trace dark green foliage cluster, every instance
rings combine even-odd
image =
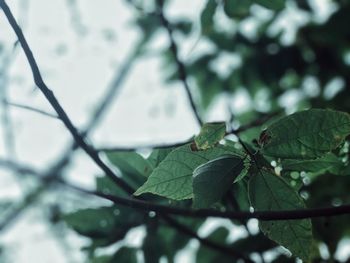
[[[336,9],[324,23],[313,22],[314,10],[308,1],[258,0],[247,1],[225,0],[207,0],[200,17],[200,38],[210,42],[215,48],[185,63],[188,77],[192,78],[200,95],[198,103],[202,112],[206,111],[217,96],[224,94],[230,96],[241,90],[246,90],[253,102],[259,100],[264,92],[267,106],[263,109],[253,105],[247,113],[234,115],[236,123],[242,126],[277,111],[282,113],[268,121],[236,133],[224,123],[206,123],[192,141],[176,148],[154,149],[147,159],[135,152],[106,152],[111,165],[120,170],[123,179],[136,189],[134,195],[151,202],[190,209],[204,208],[228,211],[247,211],[252,208],[256,211],[277,211],[329,206],[349,203],[350,176],[349,153],[350,118],[349,112],[350,98],[347,89],[350,85],[350,68],[348,58],[350,50],[350,15],[350,1],[334,1]],[[91,239],[91,245],[86,248],[92,262],[137,262],[137,254],[141,252],[146,262],[158,262],[162,257],[173,263],[176,253],[189,243],[190,237],[179,233],[155,214],[142,211],[129,207],[112,206],[78,211],[64,216],[64,220],[77,232]],[[224,227],[217,228],[207,239],[244,254],[248,258],[255,253],[262,255],[270,250],[278,254],[271,262],[295,262],[296,256],[306,262],[320,262],[319,246],[324,245],[329,251],[329,260],[333,260],[340,241],[350,234],[350,216],[323,217],[323,218],[259,222],[260,232],[232,242],[228,240],[228,230]],[[142,11],[142,1],[128,1],[139,9],[135,23],[143,33],[142,53],[147,53],[147,43],[162,27],[158,15],[157,3],[162,1],[154,2],[154,12]],[[269,30],[290,7],[301,11],[310,18],[308,22],[298,28],[294,40],[289,43],[283,41],[284,29],[274,34]],[[108,246],[122,240],[131,228],[144,225],[146,235],[140,248],[123,246],[112,255],[96,256],[96,248]],[[234,262],[238,259],[201,244],[195,255],[197,262]],[[240,65],[223,75],[211,65],[225,53],[239,57]],[[294,114],[284,116],[280,98],[292,90],[302,94]],[[179,80],[176,60],[167,48],[160,53],[168,68],[166,79],[171,82]],[[96,182],[97,190],[106,194],[126,196],[121,190],[105,177],[99,177]],[[257,23],[255,36],[249,36],[239,27],[250,19],[256,19],[259,10],[269,13],[268,18]],[[187,19],[169,23],[173,30],[185,37],[190,36],[192,25]],[[203,223],[204,219],[179,218],[181,222],[196,232]],[[331,82],[336,79],[341,80],[345,86],[332,96],[325,95]],[[313,78],[317,87],[317,94],[309,94],[305,89],[305,81]],[[223,30],[217,23],[218,17],[222,17],[232,26],[232,30]],[[292,252],[292,257],[287,256],[274,248],[280,245]],[[235,134],[239,140],[224,139],[229,132]],[[232,220],[235,225],[246,225],[246,220]]]

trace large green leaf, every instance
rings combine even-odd
[[[202,151],[192,151],[189,143],[174,150],[160,163],[158,167],[154,169],[145,184],[140,187],[135,193],[136,196],[145,193],[152,193],[172,199],[177,200],[189,199],[193,197],[192,180],[193,170],[202,164],[225,154],[230,154],[237,155],[235,151],[220,145],[210,149]]]
[[[350,115],[347,113],[330,110],[314,109],[302,111],[280,119],[268,127],[261,135],[259,141],[264,154],[280,158],[301,159],[311,159],[319,157],[328,152],[338,147],[347,135],[350,134]]]
[[[234,182],[244,169],[244,160],[238,156],[228,155],[224,155],[208,162],[196,168],[193,174],[193,192],[194,196],[193,201],[193,206],[196,208],[204,208],[209,207],[213,204],[221,200],[221,199],[230,188]]]
[[[249,197],[252,205],[256,211],[270,211],[287,210],[300,209],[305,207],[303,201],[295,191],[279,176],[275,175],[269,171],[261,170],[260,172],[252,177],[249,183]],[[312,243],[312,238],[311,219],[303,219],[301,220],[264,221],[259,221],[259,226],[261,230],[267,237],[290,250],[294,256],[297,256],[306,261],[309,257]]]
[[[312,160],[291,160],[287,159],[282,161],[282,166],[283,170],[288,171],[296,171],[317,172],[327,170],[333,167],[342,167],[343,163],[334,154],[330,153],[327,154],[319,158]]]
[[[226,124],[223,122],[218,122],[216,123],[205,123],[202,127],[200,133],[194,138],[197,149],[204,150],[214,147],[218,142],[224,138],[226,131]]]

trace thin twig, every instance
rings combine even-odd
[[[134,147],[120,147],[116,146],[112,147],[106,147],[98,148],[97,151],[106,152],[117,152],[115,151],[124,152],[128,152],[140,150],[145,149],[164,149],[168,148],[179,147],[184,145],[193,141],[193,139],[192,138],[184,141],[166,144],[156,144],[142,145],[138,145]]]
[[[4,103],[10,106],[16,107],[17,108],[26,110],[34,112],[45,116],[53,118],[58,119],[58,116],[54,114],[50,113],[40,109],[35,108],[31,106],[26,105],[18,103],[11,102],[7,101],[4,102]]]
[[[178,69],[179,77],[183,84],[191,107],[197,121],[200,126],[202,126],[203,122],[200,116],[189,87],[187,79],[187,75],[184,63],[183,63],[179,57],[177,44],[176,43],[173,34],[173,30],[169,22],[165,16],[164,14],[163,5],[164,0],[160,0],[159,3],[159,9],[157,13],[159,16],[162,25],[166,31],[167,32],[170,43],[170,48],[174,58],[176,64]]]
[[[193,142],[192,136],[191,138],[184,141],[177,142],[166,144],[155,144],[141,145],[137,145],[133,147],[127,147],[115,146],[101,147],[97,149],[97,151],[104,152],[127,152],[140,150],[145,149],[159,149],[177,147],[182,146],[188,143]],[[274,113],[264,115],[261,117],[247,124],[242,126],[237,129],[232,129],[227,132],[226,131],[226,135],[235,134],[238,138],[238,134],[247,130],[261,125],[272,118],[280,114],[280,112],[272,112]]]

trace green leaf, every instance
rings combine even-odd
[[[297,193],[279,176],[275,175],[268,171],[262,170],[259,173],[252,177],[249,183],[249,197],[252,205],[256,211],[271,211],[286,210],[301,209],[305,207],[304,203]],[[294,256],[297,256],[304,260],[308,260],[311,250],[312,240],[311,219],[303,219],[301,220],[262,221],[259,222],[259,226],[261,230],[267,237],[290,250]]]
[[[198,149],[203,150],[205,150],[214,147],[218,142],[224,138],[226,131],[226,124],[223,122],[218,122],[216,123],[205,123],[202,127],[200,133],[195,138],[195,143]]]
[[[319,157],[332,150],[338,147],[347,135],[350,134],[350,114],[337,111],[317,109],[312,109],[295,113],[289,116],[282,118],[271,125],[262,133],[259,140],[263,153],[267,155],[280,158],[301,159],[313,159]]]
[[[286,0],[255,0],[255,4],[256,3],[264,7],[272,10],[279,11],[283,9],[284,9]]]
[[[333,167],[339,167],[343,166],[343,164],[334,154],[330,153],[329,153],[325,155],[324,156],[314,160],[283,160],[282,163],[282,167],[284,171],[296,171],[315,172],[324,171],[329,169]]]
[[[109,161],[114,165],[120,169],[122,173],[142,176],[146,176],[146,177],[152,172],[152,168],[150,163],[146,160],[139,154],[135,152],[107,152],[106,154]]]
[[[208,162],[196,168],[193,174],[193,195],[194,193],[193,206],[196,208],[205,208],[209,207],[213,204],[221,200],[221,199],[230,188],[234,182],[244,169],[244,160],[239,157],[231,155],[224,155]]]
[[[192,176],[194,169],[204,163],[223,155],[228,154],[238,155],[232,150],[220,145],[210,149],[202,151],[192,151],[189,143],[174,150],[160,163],[158,167],[154,169],[145,184],[140,187],[135,193],[136,196],[145,193],[151,193],[172,199],[177,200],[189,199],[193,197],[192,180]]]

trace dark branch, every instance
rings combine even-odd
[[[250,212],[246,211],[222,211],[210,209],[201,209],[197,210],[174,207],[151,203],[146,201],[132,198],[125,198],[106,194],[96,191],[92,191],[80,188],[80,187],[72,185],[60,180],[63,185],[84,193],[97,196],[111,201],[116,204],[148,211],[152,211],[162,213],[182,216],[186,217],[203,218],[210,217],[232,219],[240,219],[245,220],[254,218],[265,221],[282,220],[295,220],[300,219],[342,215],[346,214],[350,214],[350,205],[345,205],[334,207],[315,208],[291,210],[261,211]]]

